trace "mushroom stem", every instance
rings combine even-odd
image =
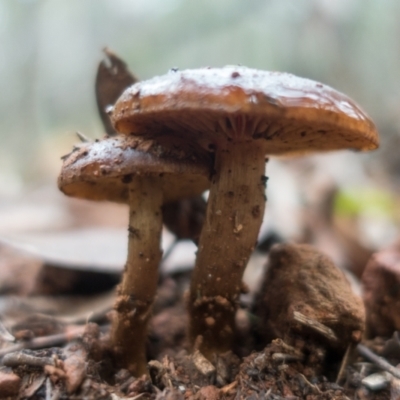
[[[163,197],[159,182],[155,179],[137,176],[133,178],[129,188],[130,196],[128,256],[122,280],[118,292],[118,296],[114,307],[117,312],[112,331],[112,342],[117,361],[121,366],[129,370],[133,375],[138,376],[147,373],[146,348],[147,327],[156,291],[158,280],[158,268],[161,257],[160,242],[162,226],[162,214],[161,209]]]
[[[196,264],[191,280],[189,311],[191,319],[190,330],[191,341],[196,344],[204,355],[210,358],[213,352],[220,353],[231,349],[234,330],[234,320],[242,285],[242,276],[252,251],[255,246],[265,207],[265,147],[256,142],[250,143],[243,141],[239,142],[229,142],[221,149],[217,149],[215,170],[217,171],[212,180],[208,202],[206,217],[200,237]]]

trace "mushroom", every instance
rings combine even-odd
[[[103,60],[99,63],[96,76],[95,86],[96,100],[100,117],[107,135],[112,136],[117,134],[111,123],[108,111],[123,92],[127,88],[139,80],[128,68],[126,63],[121,58],[108,48],[103,50],[105,56]],[[170,253],[179,239],[192,239],[196,244],[199,237],[205,214],[206,203],[203,196],[199,195],[189,199],[181,199],[163,205],[163,221],[166,227],[175,235],[176,239],[168,251]],[[87,139],[80,136],[81,141],[87,141]],[[77,135],[82,135],[78,131]],[[165,253],[163,257],[168,257]]]
[[[323,84],[286,73],[261,71],[244,67],[229,66],[222,68],[212,68],[178,71],[135,84],[124,92],[114,106],[112,120],[117,131],[122,133],[157,139],[172,137],[183,142],[190,142],[215,153],[215,161],[205,221],[200,237],[196,264],[192,277],[190,292],[189,309],[191,321],[190,330],[191,341],[209,358],[213,352],[222,352],[231,348],[233,337],[235,312],[238,306],[242,276],[249,257],[256,243],[265,205],[265,155],[303,154],[311,152],[343,149],[372,150],[378,147],[377,131],[372,121],[350,98]]]
[[[211,162],[208,155],[202,156],[190,153],[167,151],[151,141],[141,142],[136,138],[119,135],[91,143],[85,143],[64,158],[64,162],[58,182],[60,190],[69,196],[93,200],[106,200],[129,204],[129,236],[127,261],[115,304],[116,315],[112,327],[111,340],[118,363],[136,376],[146,373],[146,361],[145,346],[147,329],[158,280],[158,266],[161,258],[160,241],[162,225],[162,216],[161,207],[163,203],[200,194],[208,188]]]

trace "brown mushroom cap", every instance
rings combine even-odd
[[[182,198],[196,196],[209,188],[210,160],[197,155],[168,152],[151,142],[140,142],[135,138],[123,136],[117,136],[90,143],[84,143],[65,158],[61,173],[58,179],[58,186],[63,193],[69,196],[92,200],[105,200],[123,203],[127,203],[129,198],[129,184],[135,175],[146,176],[156,176],[160,178],[165,202],[172,201]]]
[[[374,124],[365,112],[347,96],[323,84],[285,73],[263,71],[237,66],[228,66],[223,68],[208,68],[171,72],[165,75],[137,83],[126,90],[115,105],[112,117],[113,124],[118,132],[154,138],[158,136],[171,135],[184,139],[189,134],[205,148],[212,149],[220,140],[234,139],[238,132],[244,132],[250,138],[265,139],[266,153],[271,155],[280,154],[343,149],[371,150],[378,147],[378,135]]]

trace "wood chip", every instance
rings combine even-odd
[[[216,370],[212,363],[206,358],[204,356],[200,351],[196,350],[193,355],[192,358],[194,364],[198,371],[202,374],[209,377],[209,376],[213,375],[216,371]]]
[[[366,377],[361,381],[364,386],[373,391],[378,391],[386,387],[390,383],[392,376],[391,374],[385,371],[381,371],[370,375]]]
[[[330,341],[334,343],[338,342],[338,339],[334,331],[325,325],[313,319],[309,318],[303,314],[297,311],[293,311],[293,319],[297,322],[317,332],[326,338]]]

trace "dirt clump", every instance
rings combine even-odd
[[[298,338],[307,342],[323,343],[328,349],[332,349],[339,353],[343,353],[350,343],[360,342],[365,323],[365,313],[362,300],[352,292],[351,288],[342,271],[338,269],[328,257],[309,245],[281,244],[273,246],[271,250],[267,270],[263,284],[255,306],[255,313],[259,318],[258,330],[260,338],[265,344],[273,338],[281,338],[290,344],[294,344]]]

